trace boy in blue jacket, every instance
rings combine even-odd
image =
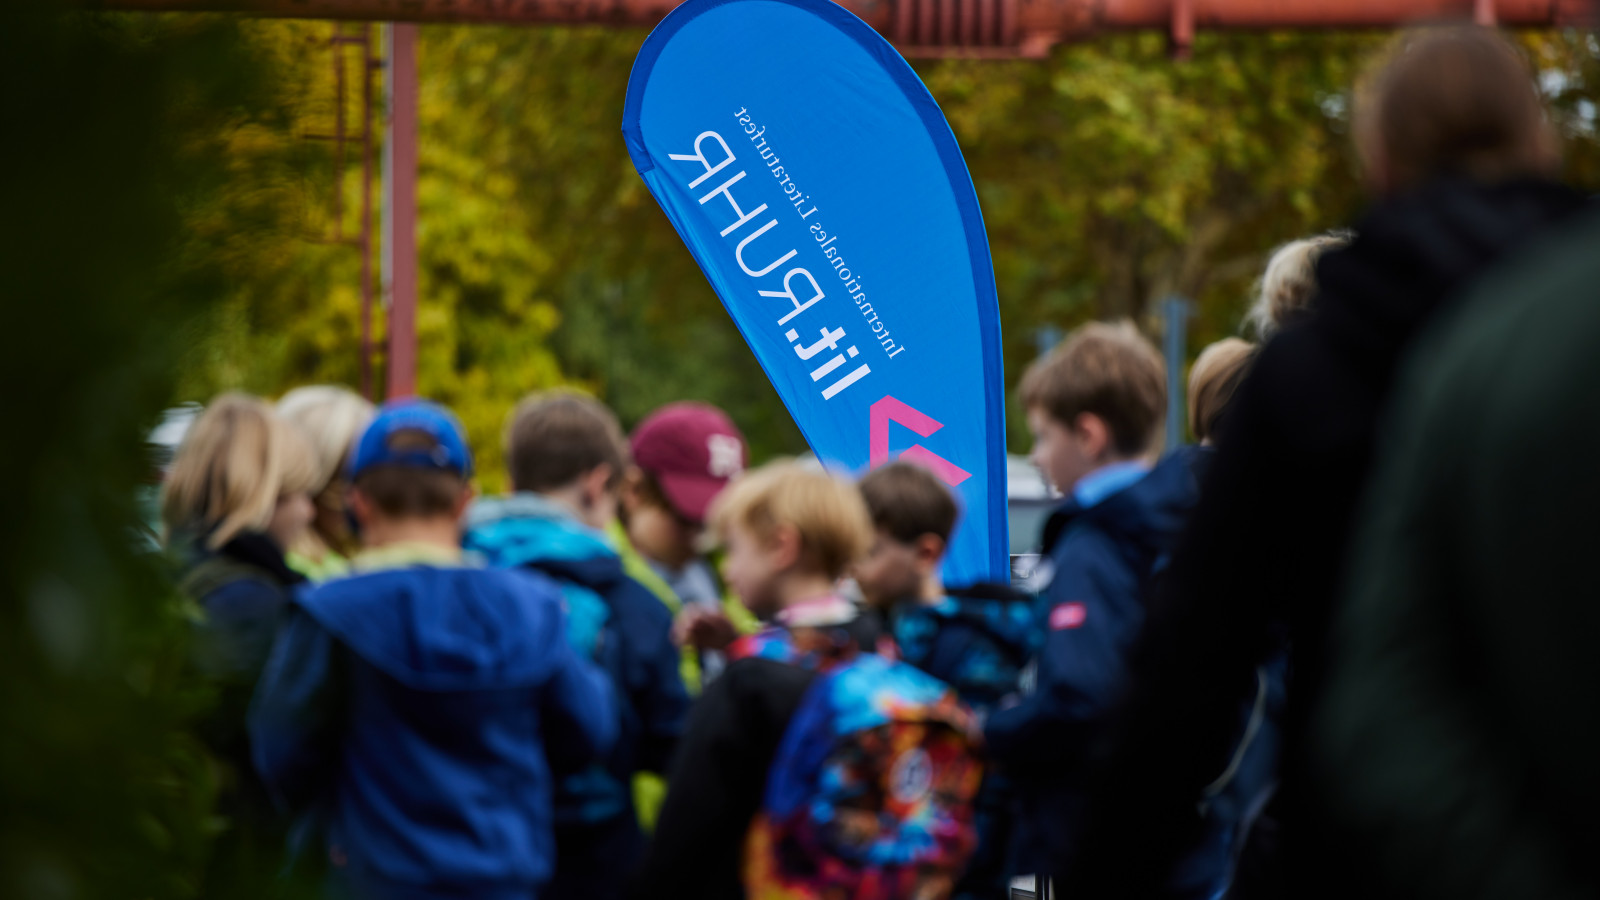
[[[1021,807],[1018,867],[1020,873],[1052,874],[1047,860],[1070,858],[1085,797],[1087,757],[1125,686],[1127,659],[1144,621],[1143,587],[1161,560],[1170,552],[1199,494],[1193,455],[1176,453],[1154,467],[1147,461],[1160,431],[1166,405],[1164,365],[1157,351],[1130,326],[1092,323],[1077,330],[1053,352],[1029,368],[1020,390],[1034,440],[1033,461],[1066,498],[1047,523],[1044,535],[1045,558],[1030,587],[1040,593],[1035,607],[1043,638],[1027,692],[1020,702],[992,713],[983,731],[991,755],[1017,781]]]
[[[885,621],[879,652],[892,655],[950,685],[965,704],[982,719],[1019,692],[1022,671],[1033,655],[1036,632],[1031,597],[1004,584],[980,584],[952,590],[943,585],[940,573],[945,551],[958,519],[958,506],[949,489],[930,471],[907,461],[878,466],[857,483],[873,522],[875,538],[867,554],[854,568],[854,577],[869,607]],[[1008,780],[999,772],[986,772],[974,808],[979,845],[952,894],[959,899],[1007,896],[1006,870],[1014,823],[1014,792]]]
[[[546,578],[532,573],[477,569],[461,562],[459,520],[471,498],[469,452],[454,416],[430,402],[404,401],[385,406],[360,439],[353,454],[351,503],[366,549],[353,560],[354,576],[321,585],[297,597],[261,680],[249,719],[256,767],[278,802],[294,812],[320,811],[335,891],[358,900],[429,900],[469,896],[488,900],[536,898],[554,870],[550,767],[573,767],[607,752],[616,737],[616,704],[604,674],[569,649],[559,589]]]
[[[496,568],[521,568],[545,574],[559,585],[567,607],[568,642],[581,657],[594,660],[607,672],[619,700],[620,738],[608,757],[578,769],[558,771],[555,795],[557,865],[546,898],[608,898],[620,896],[624,878],[645,849],[633,795],[633,783],[638,773],[664,773],[684,727],[689,702],[680,673],[679,652],[671,640],[672,615],[650,590],[625,574],[623,561],[603,531],[615,515],[619,482],[628,465],[627,444],[615,415],[595,400],[575,393],[555,392],[528,397],[514,411],[507,432],[506,453],[513,495],[479,502],[469,513],[464,547],[481,554]]]

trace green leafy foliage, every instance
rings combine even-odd
[[[1365,202],[1349,134],[1350,87],[1386,37],[1379,33],[1201,34],[1191,62],[1173,63],[1160,35],[1126,35],[1057,48],[1048,60],[921,62],[916,66],[953,125],[980,193],[999,287],[1009,382],[1036,354],[1042,329],[1064,330],[1092,318],[1130,318],[1155,335],[1154,303],[1175,294],[1198,304],[1188,343],[1195,350],[1236,330],[1267,252],[1284,241],[1349,223]],[[757,457],[804,450],[798,432],[683,245],[632,170],[618,129],[628,73],[644,33],[607,29],[425,27],[422,50],[420,389],[459,409],[481,458],[487,488],[499,488],[499,424],[516,398],[530,390],[568,382],[596,392],[630,424],[661,403],[686,397],[719,403],[747,430]],[[273,186],[241,189],[242,211],[275,208],[281,237],[240,262],[237,285],[185,396],[197,400],[226,385],[272,394],[307,380],[355,381],[357,302],[353,252],[303,240],[329,229],[326,194],[337,182],[353,207],[356,181],[330,171],[327,152],[293,135],[328,127],[332,78],[324,48],[327,23],[270,23],[249,26],[280,66],[280,117],[239,131],[241,178],[277,177]],[[1600,187],[1595,121],[1597,48],[1592,34],[1543,32],[1523,36],[1567,138],[1570,175],[1581,185]],[[1011,438],[1022,446],[1021,417],[1013,410]]]
[[[1380,38],[1331,34],[1202,36],[1189,63],[1170,62],[1162,36],[1144,33],[1061,49],[1047,62],[947,62],[925,67],[924,75],[964,147],[985,213],[999,286],[1008,375],[1012,383],[1037,352],[1036,333],[1043,327],[1069,328],[1089,319],[1130,318],[1153,334],[1160,328],[1152,317],[1155,302],[1171,294],[1196,300],[1199,314],[1191,337],[1198,346],[1234,332],[1267,251],[1279,242],[1342,223],[1354,212],[1360,196],[1345,130],[1343,97],[1361,62]],[[1020,409],[1010,416],[1013,442],[1022,438]]]
[[[213,816],[214,766],[188,728],[209,698],[184,672],[186,622],[147,540],[136,533],[135,489],[153,476],[142,436],[173,393],[175,367],[201,313],[224,286],[217,261],[225,250],[185,226],[187,217],[207,207],[228,179],[218,134],[255,102],[258,66],[232,24],[218,21],[54,15],[41,3],[32,13],[13,12],[0,30],[0,118],[18,127],[0,147],[0,168],[7,213],[0,221],[0,291],[7,319],[0,345],[8,439],[0,447],[0,467],[9,479],[0,547],[0,896],[51,899],[197,896],[210,845],[221,824]]]

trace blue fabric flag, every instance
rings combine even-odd
[[[639,52],[628,86],[623,131],[638,171],[706,274],[819,459],[857,471],[901,457],[927,465],[961,496],[964,513],[947,557],[945,576],[951,583],[1008,579],[1003,375],[996,289],[976,193],[952,132],[925,86],[893,47],[857,17],[828,0],[687,0],[658,25]]]

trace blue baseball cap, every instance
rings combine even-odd
[[[354,479],[366,470],[378,465],[396,465],[453,472],[466,478],[472,473],[472,460],[461,425],[453,413],[444,407],[424,400],[409,399],[385,403],[357,442],[350,467],[350,477]],[[421,433],[432,439],[432,446],[417,446],[411,441],[395,441],[396,436],[406,432]]]

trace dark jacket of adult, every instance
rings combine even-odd
[[[1153,896],[1179,851],[1200,829],[1195,800],[1229,750],[1239,702],[1253,689],[1255,669],[1290,639],[1294,666],[1284,727],[1285,754],[1278,808],[1295,885],[1289,896],[1312,896],[1334,889],[1346,863],[1318,864],[1320,859],[1338,860],[1338,837],[1320,832],[1321,818],[1304,769],[1305,722],[1322,697],[1328,622],[1342,574],[1355,505],[1368,476],[1378,422],[1399,360],[1418,333],[1461,288],[1498,258],[1582,205],[1581,197],[1554,184],[1524,180],[1489,186],[1444,178],[1379,205],[1357,225],[1354,242],[1321,258],[1317,268],[1319,293],[1309,320],[1280,334],[1265,347],[1233,402],[1199,506],[1156,599],[1133,671],[1133,693],[1125,705],[1118,740],[1098,780],[1078,865],[1063,882],[1063,894],[1078,897]]]
[[[1325,700],[1318,715],[1317,748],[1338,791],[1330,800],[1333,814],[1362,845],[1383,850],[1362,896],[1486,900],[1600,896],[1600,825],[1593,814],[1600,801],[1600,653],[1600,606],[1594,602],[1595,547],[1600,544],[1600,480],[1594,476],[1600,449],[1600,303],[1600,218],[1592,217],[1485,280],[1418,350],[1396,392],[1392,434],[1366,499]]]
[[[213,709],[200,723],[199,731],[225,768],[220,810],[235,828],[269,831],[261,838],[275,841],[280,818],[254,770],[245,722],[251,697],[278,629],[286,616],[295,586],[305,582],[305,577],[286,566],[283,551],[265,534],[244,531],[213,551],[200,539],[185,543],[187,554],[179,579],[179,590],[201,608],[194,635],[193,658],[198,671],[215,685],[219,696]]]

